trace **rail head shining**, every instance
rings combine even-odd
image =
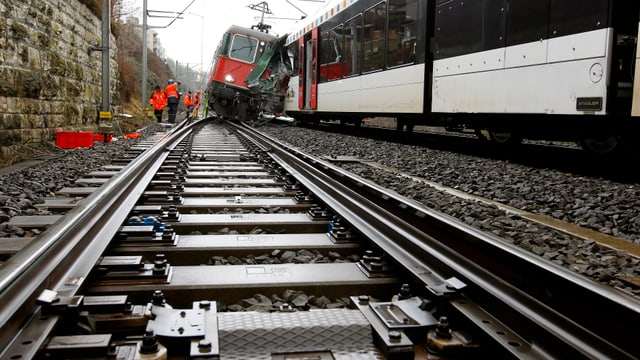
[[[75,295],[144,190],[164,159],[174,147],[196,128],[202,125],[202,121],[177,126],[169,131],[153,145],[133,160],[115,176],[90,195],[28,245],[5,262],[0,269],[0,349],[4,349],[0,354],[0,359],[10,353],[13,347],[19,345],[16,337],[34,316],[39,312],[41,307],[37,300],[40,295],[47,290],[55,292],[57,297],[71,297]],[[37,349],[39,344],[29,344],[32,348]]]
[[[536,333],[533,352],[547,356],[571,354],[580,357],[600,357],[633,358],[629,353],[601,336],[593,328],[602,331],[616,327],[619,316],[640,320],[640,306],[637,300],[592,281],[524,251],[495,237],[418,203],[363,179],[320,159],[291,148],[268,136],[260,134],[249,128],[237,130],[241,133],[251,133],[253,139],[288,171],[296,176],[299,182],[366,237],[372,240],[428,288],[439,289],[452,275],[470,286],[459,294],[468,303],[473,303],[476,295],[481,294],[480,299],[490,299],[524,321],[517,324],[509,324],[525,333]],[[497,258],[504,258],[519,266],[516,271],[524,270],[547,281],[556,283],[554,290],[560,291],[566,286],[563,301],[592,299],[618,316],[597,318],[591,314],[591,320],[600,321],[590,329],[576,320],[584,313],[565,316],[565,310],[553,306],[525,291],[484,267]],[[433,237],[442,235],[460,243],[467,243],[468,248],[461,252]],[[475,251],[488,253],[484,264],[464,255]],[[514,349],[510,349],[516,357],[527,356]],[[389,204],[401,209],[403,213],[390,209]],[[405,219],[406,213],[414,216],[411,222]],[[429,228],[437,230],[435,236],[427,232]],[[545,348],[544,343],[556,345]]]

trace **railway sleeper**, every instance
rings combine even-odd
[[[202,265],[212,257],[228,254],[241,255],[249,248],[276,251],[306,245],[312,248],[360,250],[358,238],[329,211],[318,206],[281,169],[265,160],[255,167],[273,176],[268,182],[257,176],[237,177],[246,183],[233,187],[217,175],[210,180],[188,174],[198,172],[238,171],[238,166],[227,164],[249,156],[231,151],[220,156],[208,154],[209,149],[200,148],[201,156],[171,154],[164,171],[175,169],[174,176],[167,174],[157,177],[142,195],[129,221],[121,227],[114,247],[101,257],[96,268],[83,283],[83,295],[67,298],[45,293],[37,301],[43,306],[42,317],[34,316],[30,321],[44,323],[24,328],[54,334],[41,353],[41,358],[96,358],[149,359],[182,358],[269,359],[307,358],[330,359],[344,355],[358,358],[395,359],[503,356],[508,350],[526,357],[537,357],[531,346],[485,312],[458,292],[466,284],[459,282],[420,284],[418,292],[430,298],[413,297],[399,266],[369,251],[358,261],[326,264],[315,263],[247,264],[224,266]],[[258,291],[274,294],[305,292],[329,298],[345,298],[352,309],[340,308],[313,309],[300,295],[287,302],[262,301]],[[268,197],[276,201],[294,200],[287,203],[295,212],[286,214],[245,212],[211,214],[205,199],[219,202],[211,207],[224,210],[230,207],[256,212],[248,200]],[[63,318],[56,331],[47,329],[49,315]],[[17,344],[31,344],[26,332],[18,337]],[[490,343],[501,343],[501,349],[480,354],[491,347]],[[95,183],[88,179],[83,189],[90,191]],[[470,333],[486,334],[479,342]],[[475,324],[461,320],[466,312]],[[239,310],[235,312],[218,312],[222,308]],[[233,307],[239,303],[247,303],[247,308]],[[267,312],[247,311],[258,307]],[[15,360],[19,354],[7,354]]]
[[[379,301],[368,295],[350,296],[348,307],[317,309],[303,311],[286,302],[272,303],[267,299],[262,311],[220,312],[218,302],[207,300],[195,301],[182,307],[173,307],[161,290],[154,290],[148,302],[134,306],[127,295],[86,296],[76,299],[81,310],[75,318],[76,326],[92,333],[79,335],[60,333],[51,338],[41,353],[41,357],[75,359],[111,358],[128,359],[150,358],[157,359],[171,358],[278,359],[302,358],[331,359],[344,357],[362,359],[402,359],[480,356],[480,345],[469,333],[452,329],[446,316],[437,316],[436,309],[430,301],[416,296],[404,296],[405,283],[399,293],[392,297],[391,302]],[[62,308],[55,304],[56,309],[48,309],[51,313]],[[288,291],[293,297],[300,292]],[[256,295],[251,300],[257,301],[261,298]]]
[[[429,301],[419,297],[404,297],[400,292],[388,302],[378,301],[369,295],[351,296],[348,307],[317,309],[301,311],[287,302],[262,304],[264,311],[220,312],[216,301],[204,300],[196,301],[182,308],[175,308],[168,302],[163,291],[154,290],[148,303],[134,306],[127,295],[85,296],[80,299],[82,311],[76,316],[77,326],[94,333],[79,335],[59,334],[51,338],[42,352],[42,357],[76,359],[117,357],[123,359],[153,358],[158,359],[169,357],[242,359],[274,359],[307,358],[330,359],[345,357],[363,359],[412,359],[420,357],[477,353],[479,346],[468,333],[452,330],[446,317],[435,318],[436,310]]]
[[[163,253],[172,265],[207,264],[215,263],[215,258],[234,256],[238,258],[247,258],[252,257],[254,261],[273,261],[265,258],[265,256],[282,258],[286,252],[297,251],[305,249],[319,255],[341,260],[346,259],[351,256],[356,262],[359,258],[352,255],[362,252],[362,244],[355,240],[336,243],[330,235],[324,233],[296,234],[247,234],[213,235],[177,235],[170,240],[159,239],[148,233],[148,236],[132,236],[130,232],[127,236],[122,236],[119,241],[109,251],[109,255],[128,256],[139,255],[147,259],[153,259],[156,254]]]

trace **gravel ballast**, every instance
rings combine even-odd
[[[352,157],[398,169],[402,172],[526,211],[551,217],[636,243],[640,242],[640,184],[618,183],[613,181],[576,175],[559,171],[524,166],[510,162],[466,155],[421,147],[404,145],[297,127],[262,126],[261,131],[314,156],[331,158]],[[361,163],[336,163],[362,177],[419,202],[432,209],[448,214],[474,227],[493,234],[555,263],[613,286],[627,287],[621,280],[628,276],[640,276],[640,260],[623,252],[602,247],[592,240],[579,240],[568,235],[525,220],[516,215],[508,214],[494,206],[456,197],[409,178],[374,168]]]
[[[412,175],[530,212],[549,216],[636,243],[640,243],[640,188],[638,183],[621,183],[548,169],[529,167],[506,161],[496,160],[414,146],[403,145],[297,127],[263,126],[260,130],[295,147],[318,157],[333,156],[349,156],[395,168]],[[640,275],[639,260],[622,252],[602,247],[592,240],[583,241],[529,222],[492,206],[459,198],[437,190],[423,183],[359,163],[340,163],[345,169],[417,201],[432,209],[443,212],[479,229],[493,234],[555,263],[610,285],[625,287],[622,277]],[[34,236],[38,234],[39,230],[14,228],[4,223],[16,215],[49,215],[48,211],[36,207],[47,197],[54,197],[56,191],[66,186],[72,186],[77,178],[106,164],[113,158],[121,157],[131,145],[135,144],[140,140],[126,140],[107,144],[97,143],[93,148],[61,151],[33,166],[10,172],[0,172],[0,238]],[[142,135],[153,134],[161,128],[150,127]]]

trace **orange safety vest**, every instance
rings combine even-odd
[[[187,94],[185,97],[184,101],[184,105],[187,107],[188,107],[194,104],[193,103],[191,96],[191,95]]]
[[[200,91],[199,91],[195,93],[194,100],[194,106],[196,106],[197,107],[200,103]]]
[[[165,94],[162,90],[158,90],[160,91],[154,91],[151,96],[150,100],[150,104],[154,106],[154,110],[163,110],[167,103],[167,100]]]
[[[165,90],[165,92],[167,99],[171,97],[179,98],[179,95],[177,89],[177,84],[178,83],[168,84]]]

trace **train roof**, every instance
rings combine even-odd
[[[316,14],[302,21],[303,26],[296,28],[287,38],[286,44],[289,44],[297,40],[315,27],[317,27],[348,7],[358,2],[360,0],[328,0],[325,4]]]
[[[227,32],[230,32],[236,34],[244,34],[258,39],[262,41],[271,42],[277,39],[278,37],[274,35],[263,32],[249,28],[244,27],[235,25],[233,25],[228,28]]]

